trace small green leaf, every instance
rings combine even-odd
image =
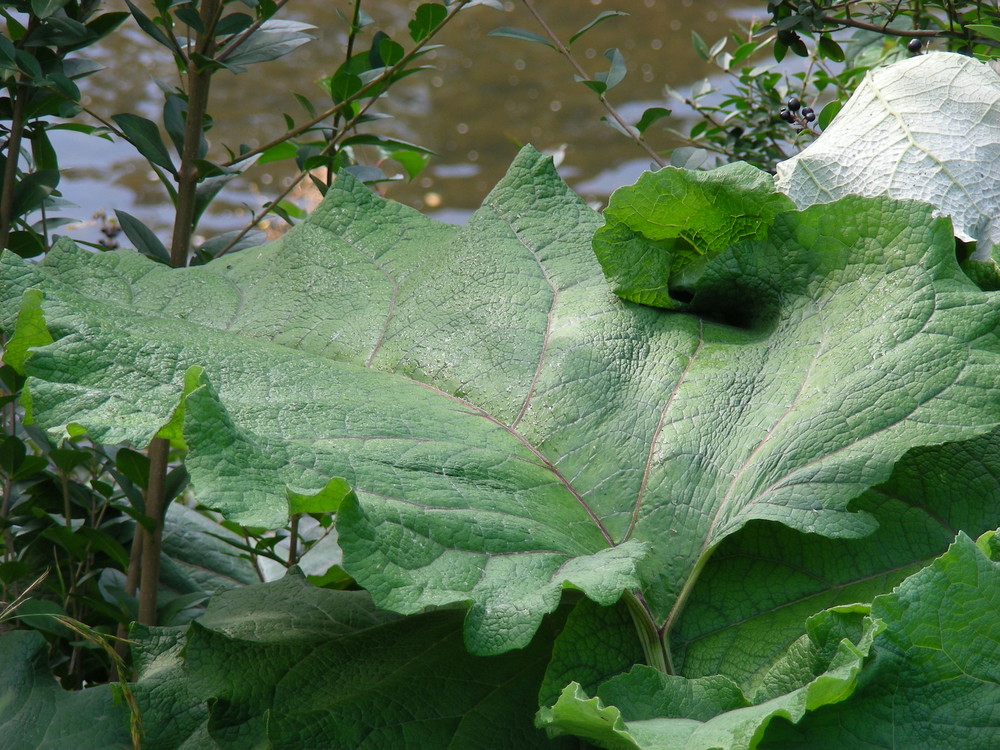
[[[176,175],[176,170],[161,136],[158,126],[149,119],[130,113],[112,115],[111,119],[115,122],[132,145],[138,150],[140,154],[150,162],[165,169],[173,175]]]
[[[144,13],[130,0],[125,0],[125,2],[141,30],[148,36],[153,39],[162,46],[172,51],[178,50],[175,43],[169,38],[159,26]]]
[[[426,168],[430,160],[427,154],[409,149],[403,149],[401,150],[393,151],[389,156],[400,164],[407,173],[409,179],[413,181]]]
[[[710,59],[715,59],[723,50],[727,42],[728,41],[726,37],[722,37],[714,43],[709,51],[709,55]]]
[[[123,210],[115,210],[116,216],[121,227],[126,236],[137,250],[143,254],[160,262],[169,264],[170,260],[169,252],[156,235],[141,221]]]
[[[35,231],[27,230],[15,230],[10,232],[8,239],[7,249],[23,258],[34,258],[44,253],[46,249],[42,236]]]
[[[295,158],[297,151],[297,147],[292,143],[288,141],[283,141],[267,149],[261,154],[258,164],[265,164],[288,159]]]
[[[40,19],[47,18],[67,4],[68,0],[31,0],[31,5],[32,13]]]
[[[185,123],[187,108],[187,103],[184,98],[172,93],[165,96],[163,111],[163,124],[178,154],[182,153],[185,136]]]
[[[115,467],[138,487],[146,488],[149,480],[150,460],[146,455],[132,449],[122,448],[117,453],[115,457]]]
[[[293,21],[272,19],[267,21],[255,32],[241,41],[222,61],[227,67],[236,72],[243,72],[248,65],[275,60],[285,56],[313,39],[309,32],[316,28],[312,25]]]
[[[628,16],[628,13],[620,11],[603,11],[591,21],[576,31],[568,40],[570,45],[591,29],[602,22],[615,17]]]
[[[659,107],[652,107],[646,109],[635,127],[641,135],[654,123],[666,117],[669,117],[672,113],[670,109]]]
[[[837,62],[843,62],[845,59],[845,53],[839,44],[826,34],[819,35],[818,48],[822,56]]]
[[[596,76],[597,80],[604,83],[606,87],[605,91],[610,90],[621,82],[624,78],[627,72],[626,64],[619,50],[616,48],[605,51],[605,56],[611,63],[611,67],[607,73],[601,73]]]
[[[537,33],[513,27],[500,27],[489,32],[488,36],[507,37],[540,44],[555,50],[554,45],[547,39]]]
[[[30,138],[32,150],[32,156],[36,169],[43,170],[58,170],[58,159],[57,154],[48,136],[47,129],[42,128],[31,133]]]
[[[196,32],[203,33],[205,29],[199,13],[193,6],[185,5],[178,5],[173,11],[176,19],[189,27]]]
[[[710,51],[708,46],[704,40],[696,31],[692,30],[691,33],[692,43],[696,53],[703,61],[708,61],[710,57]]]
[[[965,26],[966,30],[990,39],[996,41],[1000,41],[1000,26],[993,24],[970,24]]]
[[[378,47],[378,52],[383,66],[388,67],[395,65],[404,57],[405,51],[402,45],[388,38],[380,40]]]
[[[62,472],[68,473],[77,467],[87,463],[91,460],[92,455],[86,451],[63,448],[56,448],[49,451],[49,457]]]
[[[447,15],[447,10],[444,5],[437,3],[424,3],[419,6],[408,26],[412,40],[417,43],[421,42],[425,39],[443,22]]]
[[[14,189],[12,211],[13,215],[19,217],[38,209],[53,192],[59,181],[60,174],[58,170],[40,170],[26,175],[16,184]]]
[[[837,100],[830,102],[823,107],[817,119],[817,125],[822,129],[826,129],[841,110],[844,102]]]
[[[343,145],[372,145],[387,149],[397,150],[402,149],[424,154],[433,155],[433,152],[416,144],[401,140],[387,137],[375,134],[360,134],[346,138],[342,142]]]
[[[346,70],[338,70],[336,74],[330,80],[327,87],[330,95],[334,103],[342,103],[348,101],[362,88],[363,84],[359,76]]]
[[[254,21],[253,17],[248,14],[236,12],[225,16],[218,24],[215,31],[216,36],[225,36],[238,34],[244,31],[252,25]]]
[[[13,435],[9,435],[0,442],[0,468],[9,476],[13,474],[19,467],[27,455],[25,444],[21,439]]]

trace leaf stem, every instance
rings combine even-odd
[[[188,108],[185,123],[185,129],[177,177],[177,193],[176,214],[170,250],[170,260],[173,267],[182,267],[187,265],[196,207],[197,184],[199,180],[198,168],[195,162],[199,156],[203,126],[206,115],[212,74],[211,70],[200,70],[193,64],[188,67]],[[201,13],[204,29],[196,43],[198,52],[206,57],[211,57],[214,51],[214,35],[215,23],[221,7],[220,0],[205,0]]]
[[[657,627],[653,616],[640,592],[626,591],[622,597],[632,617],[648,665],[661,672],[672,675],[675,673],[670,650],[665,640],[663,631]]]
[[[699,578],[701,573],[717,546],[717,544],[703,550],[672,607],[661,629],[664,639],[668,639],[672,629],[676,624]]]

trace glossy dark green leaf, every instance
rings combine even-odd
[[[136,249],[143,254],[160,262],[169,264],[170,260],[169,252],[157,236],[141,221],[125,211],[116,209],[115,213],[123,232]]]
[[[176,45],[159,26],[130,0],[125,0],[126,5],[142,31],[162,46],[173,51],[177,50]]]
[[[58,170],[46,169],[24,175],[21,180],[16,183],[14,189],[12,210],[13,216],[22,216],[40,208],[43,203],[52,193],[59,182],[60,174]]]
[[[162,167],[172,174],[177,173],[169,153],[162,139],[159,128],[153,121],[135,114],[125,113],[114,115],[111,118],[122,131],[125,136],[144,158],[153,164]]]

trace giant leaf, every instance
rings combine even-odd
[[[776,524],[756,524],[726,540],[703,573],[675,633],[675,644],[682,653],[679,665],[688,677],[725,673],[752,694],[775,661],[800,634],[802,622],[812,613],[840,604],[869,600],[886,592],[945,552],[959,530],[976,536],[996,526],[1000,516],[1000,434],[993,433],[968,442],[915,449],[898,463],[890,479],[866,492],[852,502],[850,508],[870,512],[880,523],[875,533],[857,540],[835,540],[797,533]]]
[[[203,617],[186,628],[138,628],[132,635],[141,642],[136,693],[143,716],[147,747],[158,750],[188,747],[211,748],[366,748],[543,748],[552,746],[530,721],[535,709],[533,691],[548,658],[551,636],[541,633],[526,650],[496,657],[471,657],[463,647],[461,613],[446,610],[403,619],[375,608],[366,592],[328,591],[312,587],[294,570],[282,580],[228,591],[215,597]]]
[[[1000,697],[1000,569],[994,549],[988,552],[962,533],[946,554],[927,568],[905,580],[896,590],[873,601],[871,613],[884,624],[884,631],[874,639],[873,647],[878,657],[861,675],[857,692],[843,703],[823,707],[794,727],[783,722],[773,727],[760,748],[840,748],[864,738],[864,747],[927,750],[950,747],[973,750],[997,747],[1000,740],[997,707]]]
[[[84,747],[93,750],[126,750],[132,747],[127,710],[117,704],[111,687],[107,685],[93,687],[80,691],[64,691],[52,676],[47,657],[48,646],[39,632],[22,630],[5,633],[0,641],[0,744],[7,750],[73,750]]]
[[[862,537],[875,527],[870,514],[845,512],[851,499],[888,477],[896,460],[912,447],[972,438],[998,425],[1000,406],[991,391],[997,360],[996,309],[956,264],[950,225],[921,204],[855,197],[775,216],[763,238],[736,243],[708,259],[691,289],[690,313],[666,312],[622,301],[611,294],[588,244],[599,220],[558,178],[548,160],[526,149],[466,227],[448,227],[378,197],[343,175],[310,220],[276,243],[195,268],[172,271],[128,252],[91,255],[64,243],[38,267],[4,256],[8,322],[26,290],[26,316],[43,315],[53,342],[38,334],[27,365],[32,415],[56,431],[81,424],[99,439],[144,443],[158,432],[189,448],[187,462],[200,500],[245,523],[277,525],[285,520],[290,496],[320,491],[339,476],[355,487],[341,505],[338,522],[345,567],[384,606],[407,613],[454,602],[471,602],[466,637],[475,653],[493,653],[527,644],[544,613],[555,610],[562,587],[574,586],[602,605],[638,586],[650,628],[672,628],[713,550],[750,521],[768,520],[827,537]]]
[[[710,171],[694,171],[668,167],[643,174],[635,185],[616,189],[604,214],[606,223],[595,235],[593,244],[596,255],[616,294],[631,301],[669,309],[680,308],[686,300],[684,287],[694,284],[705,261],[739,240],[764,238],[775,216],[793,206],[788,197],[773,189],[771,179],[767,174],[744,163],[735,163]]]
[[[539,723],[553,734],[570,733],[588,738],[603,748],[642,750],[716,750],[776,750],[780,748],[839,748],[860,742],[867,748],[993,748],[1000,737],[995,715],[1000,691],[1000,623],[995,615],[1000,604],[1000,566],[994,558],[998,549],[991,531],[976,544],[962,532],[944,555],[871,604],[840,607],[811,617],[808,630],[774,665],[753,697],[745,695],[735,683],[720,675],[692,679],[665,675],[642,666],[604,682],[592,699],[574,683],[564,690],[556,704],[539,712]],[[870,618],[857,622],[870,609]]]
[[[926,201],[938,207],[941,215],[951,216],[958,237],[978,242],[986,258],[991,246],[1000,242],[1000,89],[1000,74],[985,63],[955,53],[933,52],[870,71],[846,105],[820,137],[800,154],[777,165],[776,184],[801,207],[851,194],[882,195]]]
[[[540,710],[537,722],[553,736],[571,734],[585,738],[608,750],[754,750],[767,727],[778,718],[800,721],[808,712],[843,700],[854,692],[879,624],[869,622],[855,643],[842,636],[836,620],[838,612],[824,612],[811,619],[810,633],[802,638],[784,666],[790,671],[782,677],[783,688],[768,699],[752,704],[734,682],[721,675],[692,679],[664,674],[642,664],[600,686],[597,696],[591,698],[574,682],[565,689],[554,706]],[[794,684],[797,677],[803,684]]]

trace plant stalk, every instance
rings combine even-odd
[[[209,97],[212,71],[199,69],[190,61],[187,66],[188,84],[188,108],[177,176],[176,214],[170,250],[170,265],[176,268],[187,266],[194,224],[199,173],[195,162],[198,158]],[[150,472],[146,495],[146,515],[152,519],[154,525],[151,531],[143,530],[138,621],[144,624],[155,624],[157,591],[159,580],[161,544],[166,506],[165,489],[170,442],[162,438],[154,438],[149,445]],[[196,42],[196,51],[210,58],[215,50],[215,29],[222,10],[222,0],[203,0],[200,11],[203,31],[199,32]]]
[[[652,615],[639,592],[626,591],[623,597],[631,615],[644,652],[646,664],[661,672],[671,675],[675,674],[671,654],[663,632],[657,627]]]
[[[13,223],[14,193],[19,158],[25,125],[26,100],[30,94],[30,87],[21,82],[15,89],[9,138],[6,145],[7,156],[0,189],[0,249],[7,248]]]
[[[199,151],[210,92],[212,70],[199,70],[192,61],[188,66],[188,105],[183,143],[177,177],[177,195],[176,214],[170,250],[171,265],[176,268],[187,266],[196,209],[196,196],[199,177],[196,161],[199,157]],[[198,52],[210,58],[214,51],[214,28],[220,5],[219,0],[205,0],[202,6],[202,19],[204,30],[197,42]]]
[[[150,472],[146,495],[146,515],[153,520],[154,526],[150,532],[143,529],[142,536],[141,566],[138,609],[138,622],[148,625],[156,625],[157,592],[159,580],[161,545],[165,507],[165,481],[168,455],[170,444],[166,438],[155,438],[151,441],[148,451],[150,462]]]

